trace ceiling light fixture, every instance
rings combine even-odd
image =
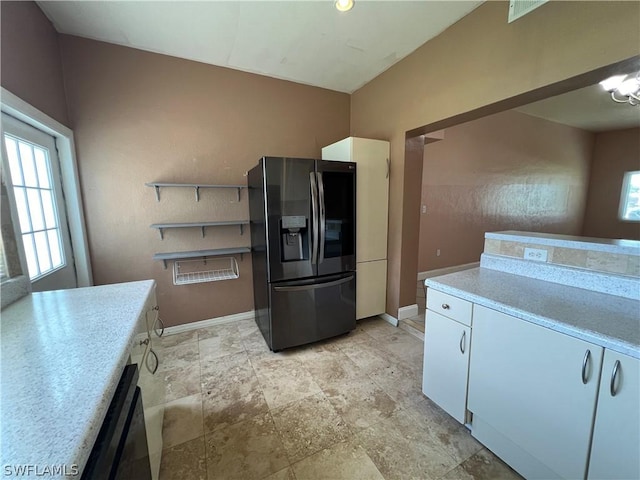
[[[336,0],[335,2],[335,6],[338,11],[342,12],[346,12],[352,9],[354,5],[354,0]]]
[[[618,103],[627,103],[633,106],[640,106],[640,72],[634,75],[616,75],[600,82],[600,84],[606,91],[610,92],[612,100]]]

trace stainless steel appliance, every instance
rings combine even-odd
[[[256,322],[270,348],[275,351],[320,340],[345,333],[355,328],[355,289],[356,281],[355,232],[356,164],[352,162],[340,162],[298,158],[263,157],[248,175],[254,291]]]

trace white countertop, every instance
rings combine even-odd
[[[476,268],[425,280],[426,285],[435,289],[542,326],[570,335],[636,358],[640,358],[640,305],[639,301],[508,273],[482,268]]]
[[[4,473],[5,465],[28,464],[41,466],[66,465],[68,472],[74,464],[82,471],[90,453],[129,355],[132,340],[137,331],[137,322],[155,285],[153,280],[142,281],[76,289],[36,293],[23,298],[1,312],[0,356],[1,366],[0,389],[0,434],[1,444],[0,463]]]

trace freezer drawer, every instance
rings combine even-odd
[[[309,280],[271,284],[270,289],[271,319],[271,343],[270,347],[273,351],[309,343],[346,333],[355,328],[355,296],[356,284],[355,271],[345,274],[322,277]]]

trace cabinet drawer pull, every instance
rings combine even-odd
[[[151,349],[150,349],[146,358],[145,364],[149,372],[153,375],[157,372],[159,365],[159,361],[158,357],[155,352]],[[152,354],[153,355],[155,362],[155,364],[153,368],[149,366],[149,358]]]
[[[465,351],[465,345],[466,331],[467,330],[463,331],[460,341],[460,350],[463,355],[464,355]]]
[[[581,375],[582,379],[582,383],[585,384],[588,382],[587,369],[590,357],[590,351],[591,350],[587,349],[584,356],[582,364],[582,370]]]
[[[160,325],[160,332],[158,332],[158,328],[154,328],[154,330],[156,334],[158,337],[162,337],[164,333],[165,329],[165,327],[164,323],[161,318],[161,317],[157,316],[157,321]]]
[[[617,393],[615,385],[620,365],[620,361],[616,360],[613,367],[611,379],[610,384],[610,393],[612,397],[616,397]]]
[[[443,303],[441,306],[442,308],[446,310],[450,309],[450,308],[449,304]]]

